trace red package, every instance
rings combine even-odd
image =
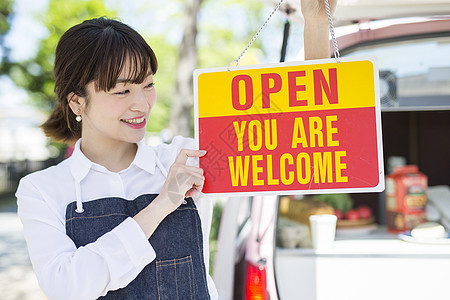
[[[417,165],[408,165],[395,168],[393,173],[386,176],[386,204],[387,214],[386,218],[388,230],[392,232],[399,232],[411,229],[417,225],[426,221],[425,208],[426,206],[427,176],[419,171]]]

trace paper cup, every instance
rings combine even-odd
[[[336,227],[337,217],[334,215],[311,215],[309,218],[310,223],[312,244],[313,248],[320,250],[324,250],[332,248],[335,238]]]

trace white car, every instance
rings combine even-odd
[[[285,228],[299,225],[280,216],[280,196],[230,198],[226,203],[223,211],[214,271],[214,279],[222,299],[303,299],[307,300],[398,299],[450,299],[447,282],[450,277],[450,245],[447,238],[439,245],[429,245],[399,240],[398,235],[386,231],[385,222],[384,193],[351,194],[355,204],[369,205],[375,216],[375,222],[371,228],[363,227],[346,234],[338,234],[333,249],[320,252],[296,242],[288,243],[281,241],[280,236]],[[401,156],[410,164],[416,164],[428,176],[429,186],[450,184],[450,157],[447,152],[450,147],[450,54],[450,16],[439,16],[364,22],[336,29],[341,56],[356,56],[375,55],[378,59],[380,71],[384,154],[386,162],[391,156]],[[303,234],[300,226],[298,232],[292,239],[296,239]],[[447,11],[449,6],[442,2]],[[290,197],[291,201],[300,201]]]

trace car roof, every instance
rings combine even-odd
[[[450,15],[442,16],[420,17],[401,18],[361,22],[353,25],[342,26],[336,29],[336,37],[338,42],[339,48],[343,51],[350,48],[355,45],[358,45],[393,39],[397,40],[423,37],[430,37],[446,35],[450,37]]]

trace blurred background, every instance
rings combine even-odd
[[[239,56],[255,33],[271,13],[279,0],[85,0],[0,0],[0,300],[40,300],[46,298],[40,290],[31,266],[23,237],[14,194],[20,178],[29,173],[58,163],[68,155],[69,145],[55,143],[45,137],[39,127],[52,109],[54,101],[52,68],[55,48],[60,36],[70,27],[86,19],[103,16],[117,18],[130,25],[143,35],[158,56],[159,68],[155,78],[158,100],[148,124],[146,140],[150,144],[170,142],[175,135],[194,136],[193,121],[192,72],[197,68],[226,67]],[[448,213],[432,220],[450,220],[450,161],[449,150],[450,78],[450,0],[339,0],[334,22],[341,56],[376,55],[379,60],[383,132],[384,162],[389,173],[396,166],[407,164],[415,165],[428,176],[428,185],[444,189],[437,198],[444,200]],[[280,197],[262,199],[214,198],[214,211],[210,242],[210,270],[223,299],[243,299],[242,292],[252,290],[256,281],[261,292],[253,299],[267,299],[267,290],[273,299],[286,295],[298,295],[302,289],[304,299],[331,299],[307,296],[308,289],[315,289],[315,283],[311,283],[315,271],[297,265],[290,260],[282,267],[273,263],[276,257],[281,263],[284,254],[290,258],[315,259],[310,249],[290,240],[284,246],[280,241],[283,231],[295,229],[291,219],[284,219]],[[299,0],[285,0],[256,41],[239,61],[239,65],[270,63],[303,59],[303,27]],[[425,267],[437,255],[448,264],[448,252],[443,248],[430,247],[425,251],[399,240],[397,234],[386,234],[386,206],[384,193],[345,195],[353,206],[365,205],[372,209],[370,232],[343,238],[342,245],[351,241],[349,254],[357,266],[368,253],[355,250],[354,240],[365,242],[394,242],[392,250],[396,258],[411,254],[424,260],[422,267],[430,282],[439,282],[449,277]],[[343,299],[370,299],[366,297],[351,298],[345,293],[357,287],[366,291],[375,288],[372,292],[388,290],[380,281],[395,282],[379,272],[392,268],[391,261],[387,267],[375,260],[373,270],[366,270],[363,277],[358,268],[353,279],[339,280],[334,278],[351,278],[340,273],[330,281],[342,290]],[[409,268],[418,268],[417,261],[407,261],[405,271],[394,280],[413,273]],[[440,296],[420,298],[447,299],[446,284],[442,284]],[[405,293],[403,286],[415,286],[405,279],[394,291]],[[328,270],[324,274],[351,269],[345,260],[345,267]],[[363,245],[363,249],[373,249],[369,256],[378,256],[377,247]],[[289,203],[298,204],[298,199],[288,196]],[[373,235],[373,227],[382,235],[383,239]],[[276,283],[274,265],[280,279]],[[415,296],[417,300],[423,294],[411,292]],[[394,297],[379,297],[375,299],[390,299]]]
[[[45,137],[39,127],[52,109],[54,101],[52,69],[56,44],[62,33],[72,26],[86,19],[103,16],[117,18],[130,25],[143,35],[154,50],[159,61],[159,69],[155,79],[158,95],[158,103],[152,114],[147,130],[149,143],[169,142],[176,135],[193,136],[192,104],[192,72],[194,68],[225,67],[238,56],[274,7],[260,1],[218,0],[71,0],[67,1],[45,0],[0,0],[0,300],[46,299],[40,290],[31,267],[17,214],[16,200],[14,195],[19,179],[29,173],[56,164],[66,157],[67,145],[55,143]],[[240,61],[240,65],[279,61],[279,55],[283,37],[282,33],[286,17],[282,14],[275,14],[269,25]],[[290,42],[285,57],[295,57],[302,47],[302,24],[292,24]],[[214,223],[211,236],[211,262],[214,257],[218,228],[224,199],[216,199],[214,214]]]

